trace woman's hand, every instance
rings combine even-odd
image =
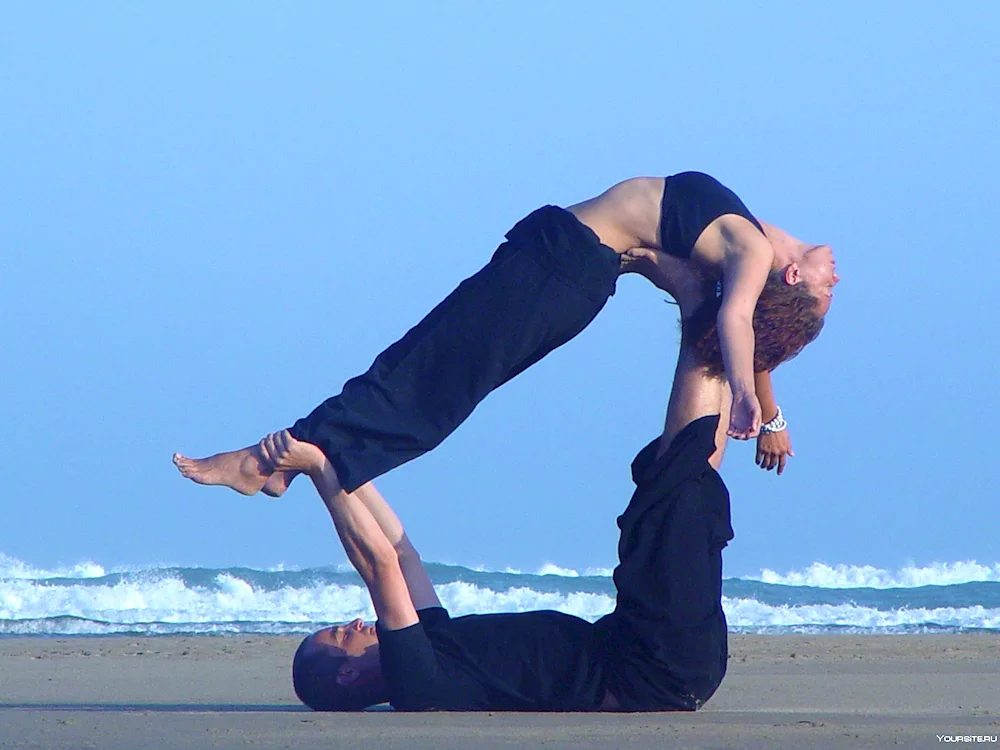
[[[736,439],[745,440],[757,436],[759,432],[762,419],[761,406],[755,394],[751,392],[735,393],[734,391],[731,411],[729,428],[726,434]]]
[[[757,447],[755,463],[763,469],[770,471],[777,468],[777,475],[781,475],[785,469],[787,457],[795,455],[791,445],[790,435],[787,429],[778,432],[762,433],[757,437]]]
[[[326,457],[318,447],[310,443],[299,441],[292,437],[287,429],[280,432],[269,434],[259,444],[262,455],[271,465],[275,471],[300,471],[310,475],[321,473],[326,462]]]

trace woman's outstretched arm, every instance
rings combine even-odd
[[[769,471],[776,468],[779,476],[783,473],[789,456],[794,456],[789,433],[787,428],[778,432],[762,432],[758,435],[755,461],[761,468]],[[765,371],[755,373],[755,387],[757,396],[761,406],[763,424],[771,421],[778,415],[778,406],[774,394],[771,373]]]
[[[724,248],[723,255],[723,296],[717,318],[718,331],[723,362],[732,393],[732,406],[728,435],[738,439],[748,439],[758,434],[761,422],[761,407],[755,392],[753,361],[755,341],[753,326],[753,313],[771,267],[773,251],[767,239],[747,220],[739,216],[731,215],[719,219]]]

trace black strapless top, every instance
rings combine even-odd
[[[727,214],[736,214],[749,220],[763,233],[762,227],[735,193],[707,174],[696,172],[684,172],[666,178],[665,188],[661,208],[660,240],[662,249],[669,254],[683,258],[690,258],[695,242],[707,226],[718,217]]]

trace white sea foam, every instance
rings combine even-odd
[[[16,579],[0,583],[0,620],[38,620],[48,618],[69,617],[123,624],[150,623],[303,622],[340,622],[356,618],[371,619],[374,615],[366,589],[356,585],[317,584],[312,586],[264,591],[231,574],[224,573],[216,576],[214,587],[187,586],[176,577],[123,581],[110,585],[51,586],[43,581]],[[607,596],[582,592],[550,593],[519,586],[496,591],[461,582],[451,582],[436,587],[442,602],[454,616],[474,613],[556,609],[593,620],[613,608],[613,600]]]
[[[552,575],[573,578],[582,576],[591,577],[611,577],[613,570],[612,568],[596,567],[587,568],[580,572],[574,569],[561,567],[553,563],[545,563],[536,574],[539,575]]]
[[[91,561],[59,569],[39,569],[7,556],[0,556],[0,634],[23,633],[112,633],[125,632],[172,633],[299,632],[319,624],[375,617],[366,590],[352,577],[339,575],[344,566],[312,575],[285,577],[286,566],[244,574],[236,570],[211,573],[203,570],[149,569],[99,581],[106,569]],[[766,604],[743,587],[739,598],[726,598],[723,603],[732,627],[752,631],[846,628],[882,631],[926,627],[1000,629],[1000,613],[995,594],[984,593],[981,602],[969,601],[969,593],[938,592],[931,598],[914,592],[910,606],[901,606],[899,595],[866,595],[863,607],[844,595],[825,594],[823,599],[833,603]],[[436,591],[452,615],[553,609],[594,621],[614,608],[614,587],[576,580],[586,576],[610,576],[608,569],[578,571],[548,563],[535,574],[524,574],[511,585],[487,574],[474,581],[449,580],[447,573]],[[784,586],[893,588],[1000,580],[1000,566],[967,561],[888,571],[869,566],[830,566],[817,563],[802,571],[782,575],[766,570],[755,580]],[[815,595],[800,596],[799,601],[816,602]],[[457,572],[455,578],[467,578],[467,573]],[[556,577],[540,581],[538,575]]]
[[[107,574],[105,568],[91,561],[82,562],[69,566],[52,569],[36,568],[0,552],[0,579],[20,579],[37,580],[57,578],[98,578]]]
[[[565,567],[549,561],[540,566],[533,575],[547,575],[574,578],[583,576],[592,577],[611,577],[614,568],[604,567],[588,567],[581,572],[575,569]],[[488,573],[493,572],[516,575],[524,575],[523,571],[509,566],[499,570],[491,567],[479,565],[469,568],[474,571]]]
[[[367,591],[356,585],[319,584],[308,587],[264,591],[231,574],[219,574],[213,587],[186,586],[179,578],[167,577],[122,581],[112,585],[86,585],[50,586],[43,581],[9,580],[0,584],[0,620],[26,620],[69,616],[115,623],[204,623],[273,621],[296,622],[338,621],[373,615]]]
[[[607,595],[582,592],[539,592],[526,587],[513,587],[498,591],[482,588],[466,582],[455,582],[437,586],[436,590],[442,603],[452,616],[505,612],[519,612],[546,609],[556,610],[594,621],[614,608],[614,599]]]
[[[191,586],[175,576],[140,577],[111,584],[54,585],[45,580],[9,579],[0,583],[0,633],[52,633],[175,632],[286,632],[306,629],[313,624],[348,621],[356,617],[370,620],[374,615],[366,590],[361,585],[324,583],[262,591],[234,574],[218,574],[211,586]],[[751,598],[724,598],[724,606],[731,627],[743,629],[848,627],[863,629],[885,629],[930,625],[954,628],[1000,629],[1000,609],[981,606],[918,608],[878,608],[847,603],[833,604],[770,605]],[[452,615],[553,609],[594,621],[614,608],[614,599],[610,595],[569,590],[542,592],[523,585],[494,590],[463,581],[437,585],[439,596]]]
[[[566,577],[571,577],[575,578],[580,576],[579,572],[573,569],[562,567],[550,562],[545,562],[536,573],[538,575],[552,575]]]
[[[1000,581],[1000,563],[983,565],[971,560],[951,563],[934,563],[921,567],[911,565],[896,571],[891,571],[866,565],[858,566],[841,564],[833,565],[817,562],[801,571],[792,571],[782,574],[766,568],[757,576],[744,576],[744,580],[758,580],[765,583],[796,586],[807,586],[825,588],[907,588],[931,585],[949,585],[985,581]]]
[[[847,627],[866,629],[886,629],[930,624],[955,628],[1000,628],[1000,608],[985,608],[981,606],[960,607],[879,609],[848,604],[826,605],[821,604],[790,606],[786,605],[777,606],[767,605],[753,599],[724,598],[723,604],[729,626],[736,628],[788,628],[806,626]]]
[[[524,571],[508,566],[499,570],[492,567],[480,564],[469,566],[464,566],[458,563],[452,562],[445,562],[441,564],[453,567],[467,567],[468,570],[481,573],[499,573],[515,575],[522,575]]]
[[[983,581],[1000,581],[1000,563],[984,564],[970,560],[954,562],[934,563],[924,566],[908,565],[897,570],[890,570],[867,565],[833,564],[815,562],[803,569],[780,573],[771,569],[762,569],[759,574],[742,576],[742,580],[754,580],[771,584],[825,588],[905,588],[932,585],[950,585]],[[88,579],[99,578],[111,573],[128,573],[155,572],[162,569],[164,565],[130,566],[108,568],[90,560],[52,568],[36,567],[0,552],[0,579],[42,580],[58,578],[71,579]],[[567,578],[588,577],[610,577],[614,569],[607,567],[591,567],[580,570],[547,561],[532,574]],[[486,566],[475,566],[468,569],[478,572],[498,572],[515,575],[524,575],[524,571],[510,567],[500,570]],[[301,571],[300,567],[281,563],[261,569],[266,572],[288,572]],[[348,572],[352,568],[344,563],[330,567],[337,572]],[[460,567],[457,563],[448,564]]]

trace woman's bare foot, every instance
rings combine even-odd
[[[293,480],[301,472],[294,470],[288,470],[286,471],[276,471],[268,478],[261,490],[265,494],[272,497],[280,497],[286,491]]]
[[[261,490],[271,475],[270,465],[262,458],[259,447],[256,445],[236,451],[222,453],[201,459],[192,459],[174,453],[173,462],[183,476],[199,484],[225,486],[245,495],[252,495]]]
[[[287,429],[267,435],[259,444],[261,458],[275,471],[298,472],[303,472],[308,474],[321,473],[328,462],[326,457],[320,448],[313,444],[295,439]]]

